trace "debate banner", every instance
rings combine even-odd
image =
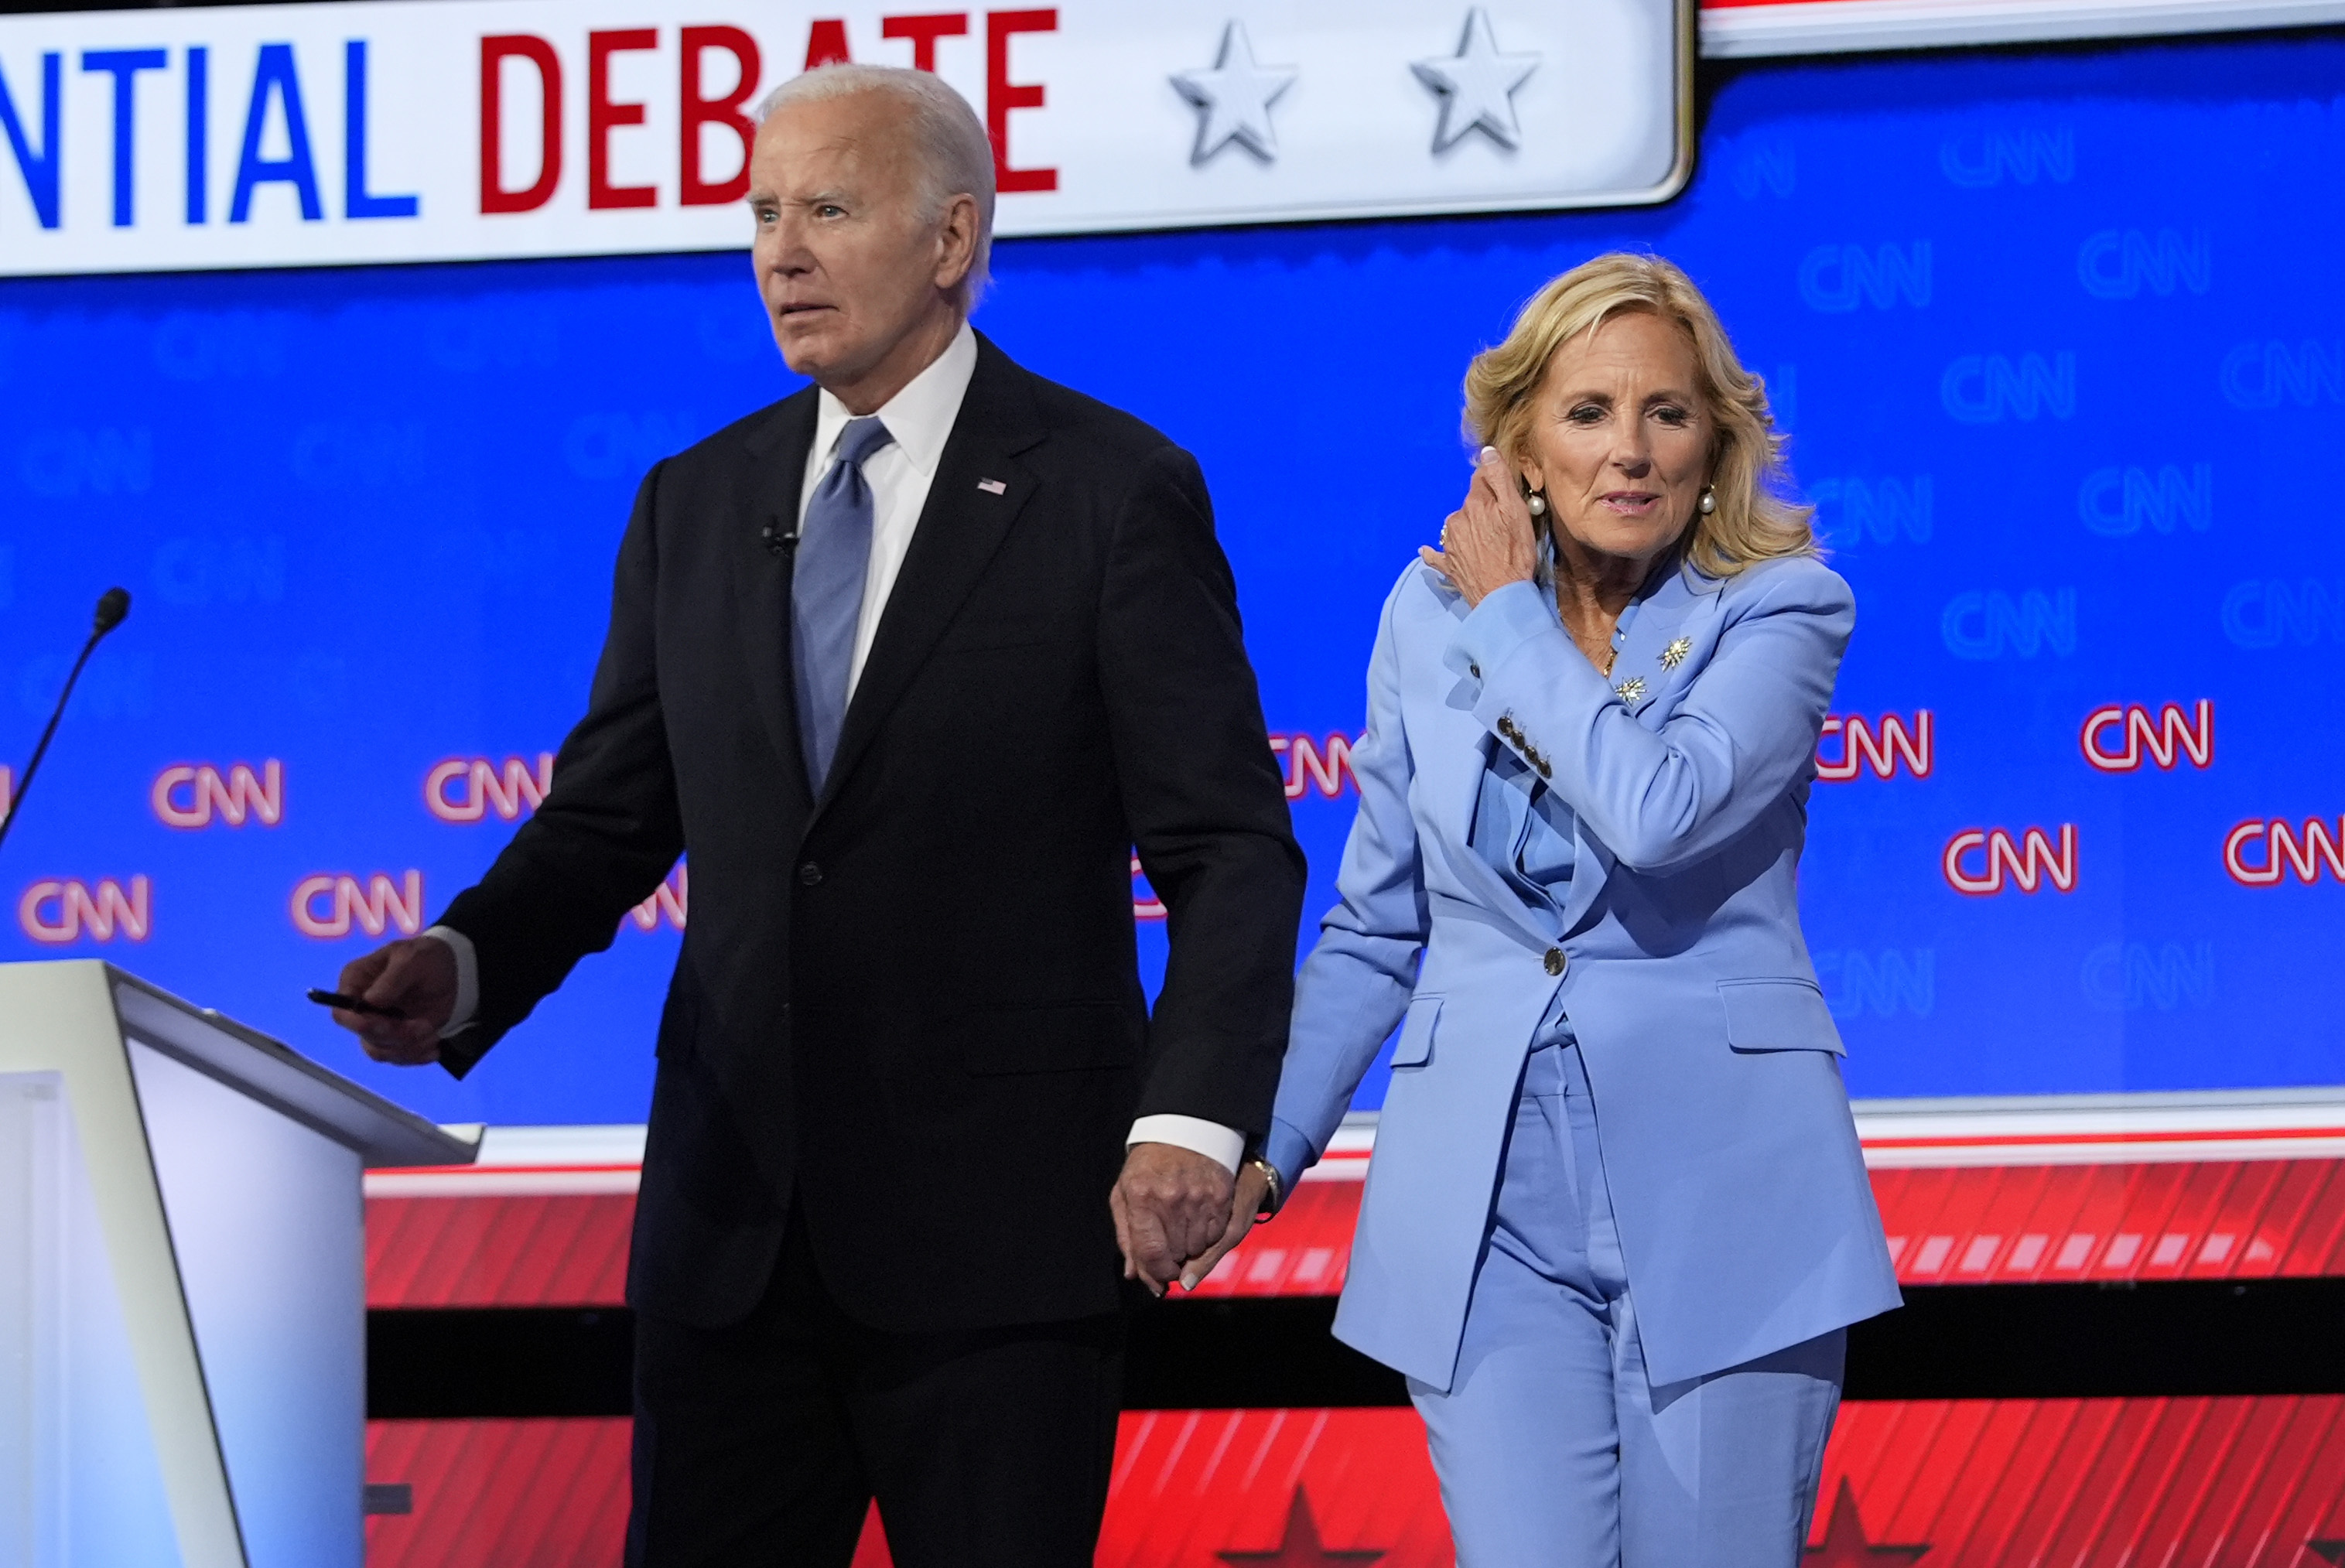
[[[1690,167],[1693,0],[1564,0],[1494,14],[1473,5],[1432,11],[1409,0],[1291,0],[1204,22],[1175,10],[1079,0],[1047,8],[898,15],[889,4],[720,15],[674,0],[598,0],[553,10],[527,0],[389,0],[0,20],[0,111],[20,181],[0,181],[0,275],[731,249],[738,245],[755,106],[772,87],[807,66],[851,60],[929,69],[961,93],[985,123],[996,158],[999,232],[1006,236],[1643,202],[1675,195]]]

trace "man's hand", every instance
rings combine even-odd
[[[1212,1248],[1183,1267],[1180,1280],[1184,1290],[1194,1290],[1203,1282],[1224,1256],[1239,1244],[1255,1222],[1269,1186],[1269,1179],[1259,1163],[1250,1160],[1238,1171],[1233,1206],[1225,1229]]]
[[[1211,1158],[1176,1146],[1151,1142],[1133,1145],[1110,1199],[1127,1279],[1139,1279],[1153,1295],[1162,1296],[1169,1282],[1183,1276],[1183,1266],[1215,1245],[1230,1226],[1234,1183],[1230,1172]]]
[[[333,1009],[333,1020],[359,1035],[367,1056],[377,1061],[410,1066],[429,1064],[439,1059],[439,1031],[451,1020],[458,990],[455,957],[449,946],[435,937],[421,936],[399,940],[350,963],[340,974],[338,988],[344,994],[380,1006],[398,1008],[406,1017],[394,1019]]]

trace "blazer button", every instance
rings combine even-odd
[[[802,885],[810,887],[819,885],[823,880],[823,872],[817,863],[808,861],[801,865],[797,869],[797,876]]]
[[[1544,956],[1543,965],[1547,973],[1553,976],[1559,976],[1564,974],[1568,966],[1568,957],[1559,947],[1550,947]]]

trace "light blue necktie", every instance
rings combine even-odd
[[[839,436],[836,458],[808,500],[803,515],[793,577],[793,648],[799,731],[810,787],[819,796],[833,760],[842,726],[874,521],[874,499],[861,470],[868,458],[894,440],[878,417],[851,419]]]

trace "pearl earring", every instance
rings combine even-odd
[[[1528,498],[1528,505],[1530,514],[1535,518],[1544,517],[1548,511],[1548,502],[1542,492],[1531,491]]]
[[[1699,500],[1699,511],[1705,515],[1713,514],[1718,507],[1713,487],[1705,486]]]

